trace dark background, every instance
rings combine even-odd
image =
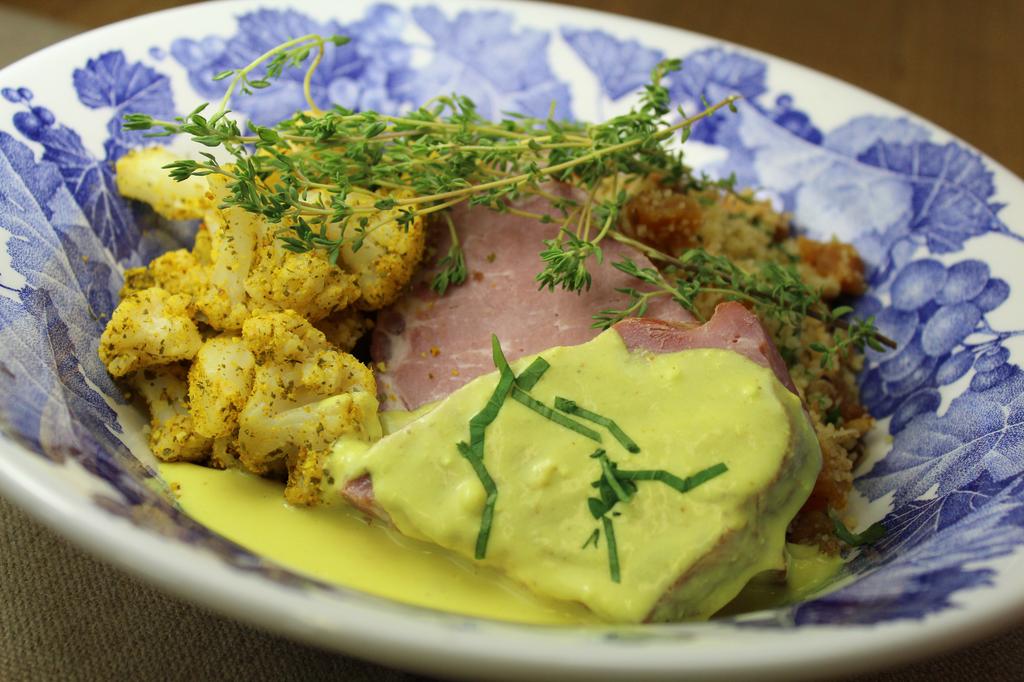
[[[609,11],[686,28],[778,55],[843,79],[893,101],[951,131],[1020,175],[1024,175],[1024,0],[856,0],[563,0],[563,4]],[[85,555],[0,498],[0,679],[281,679],[411,680],[419,678],[287,642],[172,599]],[[0,0],[0,66],[69,35],[130,16],[186,3],[170,0]],[[973,647],[900,670],[863,677],[858,680],[1018,679],[1024,667],[1024,627]],[[822,671],[822,675],[837,676],[843,671]]]

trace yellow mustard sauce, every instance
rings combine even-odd
[[[681,617],[706,618],[728,603],[722,613],[758,610],[804,598],[829,581],[842,561],[820,555],[812,548],[784,544],[785,527],[811,490],[821,457],[795,397],[784,390],[769,371],[732,352],[703,349],[659,356],[627,353],[617,335],[602,334],[588,356],[576,362],[556,348],[542,354],[553,366],[531,393],[550,405],[555,394],[587,401],[609,413],[641,444],[641,454],[629,455],[607,436],[603,444],[622,468],[665,467],[682,476],[721,460],[730,471],[684,495],[649,481],[616,519],[623,569],[622,584],[610,583],[605,546],[580,548],[596,522],[585,510],[590,481],[596,478],[590,443],[583,443],[515,402],[505,405],[488,438],[509,442],[511,456],[487,451],[501,490],[488,561],[473,561],[471,545],[478,529],[481,498],[472,470],[459,474],[459,461],[444,461],[456,440],[466,439],[466,414],[479,409],[494,386],[494,378],[481,377],[456,396],[412,413],[382,413],[381,422],[395,445],[393,450],[340,444],[329,465],[340,482],[363,471],[373,472],[376,495],[405,536],[339,503],[310,509],[286,505],[280,484],[237,470],[220,471],[187,464],[160,464],[161,475],[177,495],[181,508],[202,524],[262,556],[311,577],[407,603],[473,616],[536,624],[575,624],[640,621],[676,574],[695,563],[727,530],[743,558],[711,569],[689,589],[700,594],[698,611]],[[667,403],[658,397],[681,377],[690,388],[713,381],[715,389]],[[664,440],[682,413],[698,434],[689,445]],[[447,452],[434,458],[444,466],[418,466],[416,453]],[[555,535],[540,533],[552,515],[560,518]],[[638,380],[645,388],[624,397],[623,388]],[[552,580],[535,579],[532,567],[554,574]],[[753,507],[742,500],[766,485]],[[661,544],[642,534],[652,525]],[[516,477],[526,481],[526,488],[515,488]],[[568,459],[559,459],[559,452],[575,453]],[[605,409],[613,398],[621,406]],[[526,360],[513,364],[521,372]]]
[[[786,545],[787,569],[784,579],[779,574],[766,573],[752,579],[734,600],[724,607],[717,615],[728,616],[774,608],[806,600],[828,587],[837,576],[844,562],[841,556],[822,553],[816,546],[799,545],[790,543]]]
[[[328,582],[402,602],[449,612],[515,622],[538,624],[584,624],[600,622],[590,611],[578,605],[542,599],[489,568],[478,566],[439,548],[402,537],[376,523],[370,524],[362,515],[342,507],[298,508],[284,504],[281,485],[238,470],[223,471],[182,463],[161,463],[161,476],[176,489],[181,507],[195,520],[252,551],[300,573]],[[788,568],[785,582],[769,575],[757,577],[717,615],[723,616],[768,609],[806,599],[828,584],[842,566],[842,558],[823,554],[813,547],[789,544],[787,548]]]
[[[540,624],[573,624],[599,621],[582,606],[539,598],[494,570],[456,556],[440,548],[402,536],[378,523],[370,523],[362,514],[344,507],[292,507],[284,502],[282,485],[239,470],[217,470],[184,463],[161,463],[160,476],[175,490],[181,508],[198,522],[255,553],[308,576],[397,601],[462,614],[509,621]]]
[[[785,569],[785,528],[808,497],[821,465],[820,449],[798,398],[784,388],[771,371],[730,350],[703,348],[671,353],[630,352],[618,334],[611,330],[580,346],[550,348],[541,354],[551,367],[530,393],[543,404],[554,405],[556,396],[579,401],[581,407],[610,417],[641,446],[634,454],[606,432],[600,442],[546,419],[516,400],[507,399],[485,434],[485,461],[499,493],[483,564],[494,566],[537,593],[561,601],[582,603],[606,621],[707,619],[735,597],[750,579],[765,571]],[[352,439],[338,441],[327,466],[338,486],[369,472],[376,500],[403,535],[439,545],[472,560],[487,494],[472,466],[454,445],[468,439],[468,421],[487,403],[497,382],[497,372],[470,382],[429,411],[373,445]],[[605,532],[596,546],[584,547],[589,537],[603,526],[590,513],[587,498],[594,494],[592,483],[601,476],[601,464],[590,456],[599,445],[622,470],[667,471],[681,479],[724,463],[729,471],[683,494],[657,481],[641,482],[633,498],[616,506],[613,521],[622,580],[611,576]],[[522,372],[533,358],[514,362],[514,371]]]

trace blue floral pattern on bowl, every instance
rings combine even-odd
[[[890,499],[884,540],[856,555],[844,570],[855,578],[836,591],[797,606],[735,620],[740,627],[875,623],[923,616],[954,607],[957,592],[991,583],[995,570],[977,563],[1008,554],[1024,543],[1024,376],[1008,345],[1023,329],[1003,328],[990,321],[1012,295],[1006,274],[965,253],[974,239],[1002,239],[1006,248],[1021,249],[1024,237],[1002,221],[991,170],[981,156],[955,141],[937,142],[931,129],[903,117],[856,116],[836,126],[821,126],[791,94],[769,92],[767,61],[718,45],[680,56],[596,29],[567,25],[543,29],[519,27],[513,17],[500,10],[448,12],[433,4],[407,9],[375,4],[359,22],[322,21],[297,10],[260,9],[239,15],[233,35],[183,35],[149,54],[155,66],[131,60],[120,49],[97,54],[68,75],[81,105],[108,113],[102,156],[91,152],[78,133],[32,92],[32,83],[0,83],[4,99],[16,108],[9,131],[0,129],[0,235],[11,267],[0,275],[0,392],[21,398],[0,402],[0,423],[6,435],[54,462],[72,459],[116,490],[100,504],[153,530],[201,543],[234,565],[268,572],[275,580],[301,581],[193,524],[144,482],[153,475],[126,447],[117,410],[125,401],[96,356],[99,334],[117,299],[124,270],[190,238],[188,231],[169,235],[117,194],[111,162],[145,140],[119,125],[124,113],[143,112],[166,118],[188,102],[175,101],[169,73],[182,69],[199,97],[217,99],[223,86],[210,78],[221,70],[243,64],[287,38],[312,32],[352,35],[352,43],[330,52],[312,82],[316,101],[392,112],[454,90],[472,96],[487,117],[512,109],[536,116],[578,114],[572,88],[552,65],[551,46],[558,40],[584,64],[599,95],[598,108],[611,107],[643,84],[651,67],[664,57],[682,56],[685,68],[668,82],[673,99],[688,112],[733,92],[746,98],[738,113],[696,123],[691,137],[722,152],[709,171],[770,192],[801,228],[855,242],[868,263],[871,292],[858,303],[859,314],[876,316],[882,331],[900,343],[897,352],[869,354],[861,381],[862,399],[892,438],[891,451],[860,476],[856,487],[868,500]],[[263,124],[302,108],[301,74],[287,74],[280,84],[235,102],[240,112]],[[131,511],[142,505],[158,511],[159,522]]]

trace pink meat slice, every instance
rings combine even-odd
[[[711,319],[702,325],[680,324],[662,320],[643,318],[629,318],[618,323],[612,328],[617,331],[630,351],[640,349],[658,353],[668,353],[697,348],[721,348],[735,351],[762,366],[771,369],[783,384],[794,394],[798,393],[785,363],[770,336],[756,315],[738,302],[724,302],[717,306]]]
[[[544,248],[543,241],[557,236],[557,226],[509,213],[497,213],[482,207],[463,207],[452,214],[470,275],[465,283],[440,296],[429,288],[437,267],[425,268],[410,292],[394,306],[381,312],[371,340],[371,356],[378,368],[377,379],[383,409],[412,409],[446,396],[474,378],[493,370],[490,339],[495,333],[510,361],[554,346],[579,344],[594,338],[600,331],[592,327],[594,314],[604,309],[620,309],[628,305],[628,296],[616,290],[625,287],[644,288],[639,282],[614,268],[612,262],[628,256],[640,267],[653,267],[645,255],[610,239],[602,241],[603,263],[588,262],[593,281],[589,290],[579,294],[558,290],[540,291],[534,277],[544,267],[539,255]],[[646,314],[668,321],[689,322],[695,318],[665,296],[652,299]],[[516,205],[522,211],[537,213],[554,212],[544,198],[534,197]],[[446,230],[435,234],[436,260],[447,253],[450,242]]]
[[[785,364],[769,335],[755,314],[738,302],[726,302],[718,305],[711,319],[703,324],[672,322],[647,318],[632,318],[621,321],[612,327],[631,352],[642,351],[657,353],[668,353],[700,348],[715,348],[731,350],[741,354],[761,366],[771,369],[783,385],[797,395],[797,391]],[[374,498],[372,479],[368,474],[348,481],[343,487],[341,494],[352,505],[371,515],[386,521],[387,517]]]
[[[368,474],[347,481],[342,490],[342,497],[352,506],[370,516],[384,521],[390,525],[391,521],[385,510],[376,502],[373,489],[372,477]]]

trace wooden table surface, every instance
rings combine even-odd
[[[1024,176],[1024,59],[1021,49],[1024,38],[1024,0],[556,0],[562,4],[607,11],[663,23],[703,33],[778,55],[850,82],[901,105],[960,136],[1019,175]],[[98,26],[136,14],[188,3],[171,0],[4,0],[4,4],[84,28]]]
[[[785,57],[850,82],[893,101],[951,131],[1024,177],[1024,0],[856,0],[563,0],[564,4],[609,11],[682,27]],[[414,679],[407,675],[310,649],[259,632],[170,599],[80,553],[0,499],[0,663],[0,679],[114,678],[141,679],[223,677],[228,670],[256,679],[340,677],[344,679],[385,680]],[[147,11],[183,4],[172,0],[6,0],[0,3],[0,66],[65,35]],[[1024,628],[961,652],[862,680],[958,678],[1017,679],[1024,666]],[[151,613],[140,631],[136,619],[118,618],[118,608]],[[227,659],[209,660],[215,644],[235,651]]]

